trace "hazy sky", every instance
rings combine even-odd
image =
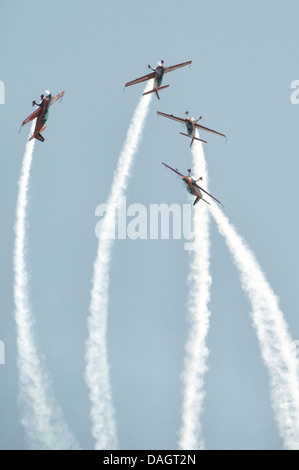
[[[187,194],[180,180],[160,165],[163,161],[185,173],[192,161],[188,140],[178,133],[185,130],[177,123],[157,116],[156,110],[182,116],[187,109],[193,117],[203,116],[202,124],[227,134],[228,141],[206,134],[205,154],[208,166],[210,191],[224,203],[224,211],[254,252],[270,284],[277,295],[292,337],[299,341],[298,299],[297,295],[298,255],[297,185],[299,145],[299,106],[291,103],[291,82],[299,79],[298,56],[298,6],[295,1],[196,1],[189,8],[180,1],[72,2],[52,1],[47,11],[38,1],[2,1],[0,9],[0,79],[5,87],[5,104],[0,104],[1,132],[0,146],[1,184],[0,210],[2,215],[1,244],[0,340],[5,344],[5,364],[0,366],[0,449],[27,449],[26,433],[20,422],[14,313],[12,260],[17,184],[29,128],[18,134],[20,124],[32,111],[31,103],[47,88],[54,94],[66,89],[64,100],[51,108],[44,141],[35,144],[29,196],[30,200],[27,261],[30,273],[30,297],[40,349],[46,358],[57,400],[63,409],[66,420],[82,448],[91,449],[94,445],[90,427],[88,390],[84,378],[85,363],[84,358],[92,272],[98,241],[95,234],[97,206],[106,201],[119,155],[134,111],[144,87],[140,84],[123,91],[125,83],[147,73],[147,66],[164,58],[165,66],[191,60],[193,65],[166,75],[163,82],[171,86],[160,93],[161,101],[153,97],[127,192],[127,205],[141,203],[148,209],[154,203],[188,203]],[[108,326],[108,353],[119,441],[121,449],[176,449],[181,414],[184,347],[188,335],[187,310],[189,255],[184,249],[184,240],[127,240],[116,240],[112,255]],[[203,422],[204,436],[208,449],[282,449],[282,444],[271,408],[269,382],[250,315],[251,307],[240,286],[239,275],[233,264],[223,239],[211,221],[212,316],[208,340],[209,354]]]

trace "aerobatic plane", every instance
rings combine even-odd
[[[202,191],[212,198],[213,199],[218,203],[222,205],[222,203],[217,199],[197,184],[197,181],[202,180],[202,176],[196,180],[192,177],[191,176],[191,169],[188,169],[188,176],[182,174],[177,170],[174,169],[166,164],[162,162],[162,164],[166,167],[170,169],[181,177],[183,181],[186,185],[186,188],[188,192],[196,197],[196,198],[193,203],[194,206],[198,203],[200,199],[201,199],[208,204],[210,204],[209,202],[204,199],[203,198]]]
[[[35,101],[32,102],[32,106],[38,106],[36,110],[29,116],[24,120],[21,126],[21,130],[24,125],[33,120],[36,119],[36,123],[35,128],[33,135],[29,139],[29,141],[35,138],[36,139],[44,143],[44,138],[40,133],[46,129],[45,124],[48,118],[50,106],[55,103],[58,99],[62,99],[63,96],[65,92],[65,90],[54,97],[52,97],[50,92],[47,89],[44,94],[41,95],[41,100],[40,104]]]
[[[171,115],[157,111],[157,114],[179,122],[185,124],[187,129],[187,134],[180,132],[180,134],[190,138],[192,139],[191,141],[190,148],[192,145],[194,140],[198,140],[202,142],[207,143],[207,141],[200,139],[195,135],[196,129],[198,129],[206,131],[222,136],[226,138],[227,137],[223,134],[214,130],[210,129],[199,124],[196,123],[203,118],[202,117],[201,115],[198,120],[193,119],[195,118],[190,118],[188,115],[188,111],[185,113],[187,117],[185,119],[177,117],[171,114]]]
[[[159,91],[168,87],[170,85],[161,86],[164,74],[185,66],[190,65],[193,61],[188,61],[180,64],[168,67],[164,67],[164,62],[162,59],[160,64],[154,69],[148,64],[148,68],[152,70],[152,72],[142,77],[136,79],[132,81],[125,84],[125,88],[126,87],[146,81],[154,78],[154,88],[147,92],[143,93],[143,95],[147,95],[147,94],[155,92],[158,99],[160,99],[158,92]]]

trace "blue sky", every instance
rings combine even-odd
[[[36,142],[31,175],[28,256],[31,304],[36,320],[36,331],[52,377],[57,400],[63,408],[66,419],[82,448],[94,448],[90,428],[88,391],[83,377],[85,366],[84,357],[93,262],[97,246],[95,208],[107,198],[120,151],[143,85],[123,89],[126,82],[147,73],[147,65],[164,59],[166,66],[192,59],[192,67],[176,71],[163,78],[171,87],[161,92],[161,100],[153,99],[127,192],[127,204],[188,203],[187,195],[181,183],[160,164],[164,161],[184,173],[190,167],[191,157],[188,140],[179,135],[180,125],[157,116],[156,110],[182,116],[187,109],[196,117],[203,115],[203,124],[226,134],[229,141],[207,135],[205,154],[209,171],[209,189],[225,204],[225,213],[249,244],[276,294],[294,340],[299,340],[297,284],[298,257],[297,186],[299,140],[298,127],[299,106],[291,103],[291,81],[299,79],[297,55],[299,6],[292,1],[197,1],[190,10],[179,1],[133,1],[108,3],[91,1],[80,3],[52,1],[48,12],[37,2],[30,0],[26,3],[2,1],[0,9],[0,79],[5,83],[5,104],[0,105],[1,131],[0,147],[1,183],[0,207],[3,220],[1,235],[1,294],[0,338],[5,344],[5,365],[0,365],[0,449],[21,449],[27,446],[19,412],[14,318],[12,257],[17,183],[29,129],[18,132],[21,122],[32,111],[31,104],[47,88],[54,94],[66,89],[64,100],[51,108],[44,143]],[[109,297],[108,345],[111,380],[120,444],[123,449],[176,449],[182,401],[181,373],[188,330],[186,315],[188,256],[184,248],[184,240],[127,240],[116,241],[113,251]],[[250,305],[241,289],[238,274],[213,220],[211,226],[212,313],[208,344],[210,352],[203,423],[207,449],[282,449],[270,402],[267,371],[263,364],[250,316]]]

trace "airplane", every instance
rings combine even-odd
[[[197,181],[202,180],[202,176],[196,180],[192,177],[191,176],[191,169],[188,169],[188,176],[182,174],[178,171],[174,169],[166,164],[162,162],[162,164],[166,167],[170,169],[181,177],[183,181],[186,185],[186,188],[189,193],[195,196],[196,196],[196,198],[193,203],[194,206],[198,203],[201,198],[204,202],[205,202],[210,205],[210,203],[204,199],[203,200],[202,191],[208,195],[217,202],[223,206],[221,202],[197,184]]]
[[[185,119],[177,117],[171,114],[171,115],[157,111],[157,114],[177,121],[186,125],[187,130],[188,134],[187,134],[180,132],[180,134],[191,138],[191,142],[190,147],[192,146],[194,140],[198,140],[202,142],[207,143],[207,141],[198,138],[195,134],[196,129],[200,129],[206,131],[222,136],[227,140],[226,136],[214,130],[208,128],[198,124],[196,123],[203,118],[202,117],[201,115],[197,121],[193,118],[188,117],[189,112],[187,110],[186,113],[185,113],[187,117]]]
[[[162,81],[164,74],[185,66],[190,65],[193,61],[188,61],[180,64],[168,67],[163,66],[165,61],[161,60],[161,65],[159,65],[154,70],[149,64],[148,67],[153,72],[125,84],[125,88],[126,87],[146,81],[154,78],[154,88],[147,92],[143,93],[143,95],[147,95],[147,94],[155,92],[158,99],[160,99],[158,92],[159,91],[168,87],[170,85],[161,86]]]
[[[49,107],[55,103],[58,99],[62,99],[65,92],[65,90],[54,97],[53,98],[48,90],[45,90],[45,94],[41,94],[41,102],[38,104],[35,100],[32,102],[32,106],[37,105],[38,107],[33,113],[24,120],[21,126],[20,131],[24,125],[33,120],[36,119],[36,123],[35,128],[33,135],[29,139],[30,142],[34,138],[44,143],[44,138],[40,133],[46,129],[45,124],[48,118],[49,112]]]

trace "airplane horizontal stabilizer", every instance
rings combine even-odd
[[[147,92],[143,93],[143,95],[145,95],[155,92],[159,91],[168,87],[170,86],[168,85],[164,85],[166,86],[163,86],[159,88],[151,90]]]
[[[206,143],[207,143],[207,141],[200,139],[196,137],[191,136],[187,134],[180,132],[180,134],[187,137],[192,138],[199,141]]]

